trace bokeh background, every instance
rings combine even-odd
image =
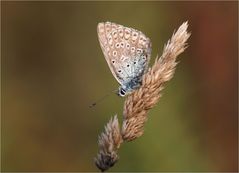
[[[182,54],[174,77],[163,91],[163,96],[158,104],[149,114],[149,119],[145,127],[145,132],[142,137],[132,142],[123,144],[119,152],[120,161],[109,171],[237,171],[238,155],[238,104],[237,100],[238,62],[238,2],[232,2],[107,2],[1,2],[1,72],[2,78],[1,151],[1,171],[98,171],[94,164],[93,159],[98,150],[97,138],[112,115],[117,114],[122,122],[123,99],[113,94],[100,103],[93,109],[88,109],[90,104],[118,86],[105,61],[97,38],[96,27],[98,22],[110,21],[141,30],[151,39],[153,46],[152,63],[157,54],[161,54],[163,47],[174,31],[185,21],[189,22],[189,29],[192,34],[189,40],[189,48]]]

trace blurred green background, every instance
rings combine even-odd
[[[183,22],[188,20],[192,34],[189,40],[189,48],[182,54],[174,77],[163,91],[163,96],[158,104],[149,114],[149,119],[145,127],[145,132],[142,137],[132,142],[123,144],[119,152],[120,161],[109,171],[237,171],[238,153],[237,83],[238,47],[238,2],[232,2],[63,2],[1,2],[1,52],[2,100],[1,129],[2,171],[98,171],[94,164],[93,159],[98,150],[97,138],[112,115],[118,114],[122,123],[123,99],[113,94],[99,104],[93,109],[88,109],[90,104],[118,86],[109,69],[101,51],[97,36],[96,28],[98,23],[104,21],[110,21],[140,30],[150,38],[153,44],[152,64],[157,53],[161,54],[164,45],[174,32]]]

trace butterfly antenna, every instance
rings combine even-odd
[[[115,93],[119,90],[114,90],[112,91],[111,91],[106,94],[95,102],[90,105],[89,108],[92,108],[96,106],[96,104],[102,101],[112,93]]]

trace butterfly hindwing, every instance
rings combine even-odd
[[[100,44],[106,60],[113,75],[120,84],[123,85],[130,81],[134,78],[142,76],[147,68],[151,53],[151,43],[149,39],[141,32],[131,28],[125,27],[124,26],[109,22],[104,23],[99,23],[97,28],[99,40]]]

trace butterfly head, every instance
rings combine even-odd
[[[118,94],[117,92],[118,96],[125,97],[127,94],[127,92],[125,88],[122,87],[124,86],[120,86],[118,90]]]
[[[124,97],[129,94],[133,92],[135,90],[141,86],[141,79],[139,78],[135,78],[131,80],[123,85],[120,86],[118,90],[118,96]]]

